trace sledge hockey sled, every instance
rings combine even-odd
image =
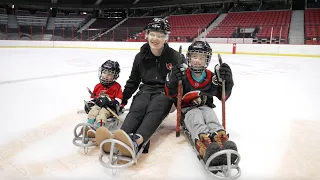
[[[190,144],[195,151],[198,159],[208,173],[217,179],[224,180],[233,180],[239,178],[241,174],[241,170],[239,166],[240,159],[241,159],[240,155],[237,151],[229,149],[227,150],[222,150],[218,152],[213,154],[208,158],[207,162],[204,162],[196,148],[194,141],[195,140],[192,140],[190,132],[189,132],[184,123],[184,113],[181,113],[181,126],[183,129],[183,131],[187,138]],[[211,166],[210,164],[213,160],[222,155],[226,155],[227,159],[227,165]],[[231,155],[236,155],[237,157],[236,161],[233,163],[231,163]]]
[[[97,146],[97,143],[95,142],[95,138],[92,138],[88,137],[87,132],[90,129],[96,130],[98,127],[98,121],[96,121],[93,125],[88,123],[80,123],[75,126],[74,131],[74,135],[73,144],[76,146],[85,148],[84,149],[84,153],[87,154],[88,152],[89,147],[96,146]],[[119,114],[120,114],[119,110],[117,110],[118,114],[114,114],[116,113],[110,109],[109,111],[112,111],[113,116],[109,117],[106,121],[105,125],[104,125],[108,130],[112,131],[117,128],[122,121],[118,115]],[[92,106],[94,106],[94,102],[90,101],[85,101],[84,100],[85,104],[84,110],[86,114],[88,114]],[[126,111],[125,109],[122,113]],[[80,111],[77,112],[80,113]]]
[[[110,138],[112,139],[107,139],[101,142],[100,147],[100,151],[101,153],[99,157],[99,162],[100,160],[101,165],[107,168],[115,170],[120,169],[127,168],[134,164],[136,164],[138,159],[142,153],[144,153],[147,146],[148,146],[150,139],[143,143],[141,147],[137,153],[135,155],[135,153],[129,146],[122,142],[118,140],[114,139]],[[114,146],[117,144],[119,144],[129,151],[131,155],[131,157],[129,157],[121,155],[120,151]],[[107,143],[111,143],[111,148],[109,153],[106,153],[103,149],[103,145]],[[106,157],[107,161],[104,160],[104,157]]]
[[[127,168],[133,165],[133,164],[137,164],[137,161],[141,154],[147,152],[146,149],[148,148],[152,135],[148,140],[143,143],[136,154],[135,153],[129,146],[122,142],[118,140],[110,138],[105,140],[101,142],[100,147],[100,151],[101,153],[99,157],[99,160],[102,166],[114,170]],[[121,155],[120,151],[116,148],[115,144],[118,144],[122,146],[130,152],[131,157],[129,157]],[[111,152],[107,153],[103,150],[103,148],[106,143],[111,144],[110,151]],[[173,105],[170,111],[170,113],[174,112],[176,109],[174,105]],[[108,160],[103,160],[106,159]]]

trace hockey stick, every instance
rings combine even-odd
[[[113,115],[121,122],[123,123],[123,122],[119,116],[111,109],[108,107],[105,108]],[[97,99],[90,89],[87,87],[88,92],[91,94],[94,99]]]
[[[225,92],[225,80],[222,80],[222,96],[221,100],[222,104],[222,125],[226,131],[226,119],[225,104],[226,99]],[[218,54],[219,63],[221,66],[222,62],[222,59],[220,55],[221,54]]]
[[[178,85],[177,103],[177,118],[176,133],[176,137],[179,137],[180,135],[181,116],[181,111],[182,95],[183,91],[182,80],[179,80]],[[179,51],[178,63],[180,64],[184,63],[181,61],[182,47],[180,44]]]

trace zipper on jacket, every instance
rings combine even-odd
[[[159,64],[160,66],[158,58],[156,58],[156,71],[157,69],[156,76],[156,81],[157,79],[158,75],[157,77],[159,69]]]

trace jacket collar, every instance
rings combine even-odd
[[[140,49],[140,51],[143,55],[143,60],[150,58],[156,57],[152,54],[149,43],[145,43]],[[161,57],[162,57],[164,53],[168,50],[168,46],[169,47],[167,43],[165,43],[164,46],[164,48],[160,56]]]

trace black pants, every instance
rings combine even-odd
[[[161,123],[169,113],[172,105],[172,100],[164,94],[160,93],[146,93],[138,92],[134,97],[128,113],[121,128],[123,130],[128,134],[133,133],[140,134],[143,138],[146,142],[153,134]]]

